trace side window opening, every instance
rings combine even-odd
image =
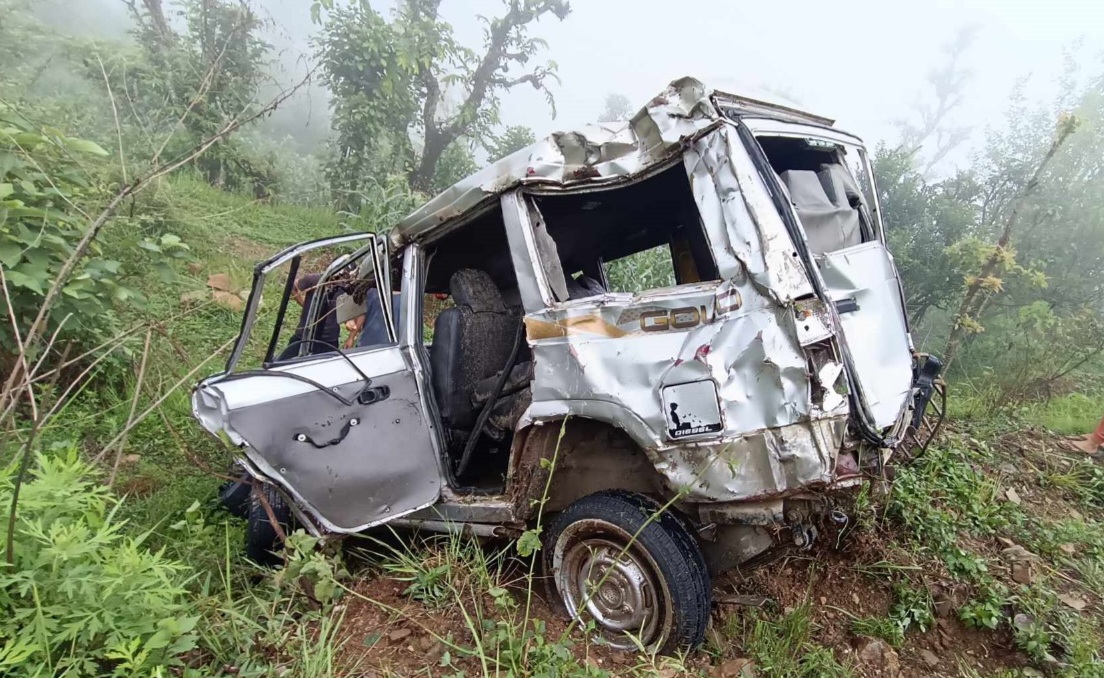
[[[450,287],[453,276],[460,270],[480,270],[488,275],[508,306],[519,309],[521,304],[516,275],[501,212],[496,203],[493,207],[461,226],[425,246],[427,267],[425,288],[422,292],[426,296],[423,322],[431,327],[436,313],[453,305]]]
[[[347,351],[374,349],[395,344],[388,332],[384,308],[381,301],[371,253],[361,259],[358,271],[343,282],[337,280],[335,306],[337,319],[342,328],[343,341],[342,348]],[[401,283],[402,257],[394,254],[386,264],[388,273],[385,281],[390,283],[391,292],[390,307],[390,317],[398,340],[401,326]]]
[[[344,333],[336,319],[336,299],[352,277],[359,262],[350,258],[364,245],[364,241],[348,241],[310,249],[287,260],[265,273],[263,281],[253,292],[256,297],[256,315],[246,335],[236,362],[235,370],[263,369],[273,365],[297,361],[333,352],[341,348]],[[348,264],[335,266],[335,274],[324,280],[323,275],[336,261]]]
[[[652,177],[629,186],[590,193],[534,196],[531,200],[542,220],[541,228],[553,243],[552,247],[538,247],[544,271],[553,290],[565,284],[568,299],[580,299],[608,292],[636,293],[679,285],[720,280],[682,164],[676,165]]]
[[[609,283],[608,291],[632,293],[643,290],[671,287],[677,284],[669,245],[662,245],[635,253],[604,264]]]
[[[785,187],[802,223],[811,251],[815,254],[825,254],[875,239],[876,233],[866,192],[854,175],[851,167],[858,158],[858,149],[847,149],[843,145],[811,139],[767,136],[758,140],[772,166]]]

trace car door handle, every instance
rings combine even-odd
[[[357,397],[358,402],[363,405],[370,405],[379,402],[388,398],[390,394],[390,389],[386,386],[369,387],[362,390]]]
[[[337,436],[327,441],[316,441],[308,433],[300,432],[295,434],[294,438],[297,442],[309,444],[316,449],[320,449],[339,444],[345,439],[353,427],[359,425],[360,421],[359,417],[352,417],[346,421],[339,431]]]
[[[842,314],[855,312],[860,309],[858,302],[855,298],[846,298],[833,302],[836,309],[837,313]]]

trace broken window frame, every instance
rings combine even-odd
[[[358,233],[313,240],[291,246],[255,266],[252,285],[237,337],[222,374],[230,375],[234,372],[254,331],[266,277],[273,271],[290,262],[287,278],[280,301],[277,315],[261,366],[266,369],[274,364],[273,356],[285,318],[303,255],[313,250],[365,240],[369,240],[369,246],[373,246],[380,236],[369,233]],[[373,268],[378,277],[378,262],[373,260]],[[316,308],[316,304],[312,302],[312,308]]]
[[[523,308],[526,313],[535,313],[555,306],[552,289],[537,252],[536,236],[533,232],[528,197],[529,191],[519,188],[504,194],[500,200],[503,220]]]
[[[320,277],[317,288],[324,289],[326,285],[334,275],[343,269],[355,264],[367,255],[372,253],[372,275],[375,280],[380,280],[379,271],[387,269],[379,264],[379,238],[372,237],[368,243],[351,254],[340,257],[330,264]],[[322,302],[322,295],[314,295],[308,313],[305,332],[299,351],[298,359],[308,355],[309,347],[314,338],[315,330],[319,327],[318,316]],[[385,324],[391,344],[396,343],[395,329],[387,308],[384,314]],[[357,271],[363,271],[363,263]],[[345,351],[339,345],[336,350]],[[389,280],[389,276],[383,276],[384,280]],[[379,293],[379,287],[377,282],[377,293]],[[363,277],[358,274],[358,280]]]
[[[837,147],[841,155],[842,164],[851,175],[862,193],[864,209],[860,211],[864,220],[874,231],[873,237],[863,241],[877,240],[884,245],[886,244],[884,226],[882,221],[880,204],[872,165],[864,148],[857,140],[850,140],[845,135],[815,127],[805,126],[799,131],[791,129],[781,129],[769,123],[774,121],[756,120],[744,120],[745,125],[757,142],[763,138],[785,138],[803,140],[813,140],[828,143]],[[858,158],[856,164],[862,168],[867,177],[866,181],[854,175],[851,157]]]
[[[630,182],[613,186],[597,187],[591,190],[567,194],[557,191],[534,189],[519,189],[503,196],[502,201],[508,236],[513,237],[511,230],[517,226],[524,240],[525,258],[529,260],[542,305],[532,308],[526,303],[524,289],[522,296],[526,311],[530,312],[574,302],[583,302],[590,298],[570,299],[567,290],[567,273],[563,267],[557,243],[547,229],[547,223],[534,198],[539,197],[562,198],[577,197],[583,193],[597,194],[628,190],[668,172],[678,172],[683,165],[681,154],[673,161],[657,167]],[[631,292],[607,292],[611,294],[641,295],[660,290],[676,290],[685,286],[723,280],[706,228],[692,194],[692,189],[688,184],[688,199],[695,218],[682,227],[698,229],[704,245],[697,254],[688,239],[685,253],[694,257],[698,281],[678,281],[681,276],[672,234],[677,230],[665,226],[669,237],[653,247],[665,247],[669,256],[675,283],[672,287],[644,289]],[[608,262],[597,254],[595,258],[601,270],[603,281],[608,291],[607,264],[653,248],[645,248],[621,256]],[[708,257],[708,272],[701,271],[695,254]],[[515,253],[515,270],[520,280],[523,274],[518,257]],[[560,283],[564,288],[558,291]]]

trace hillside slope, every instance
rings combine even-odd
[[[923,458],[897,470],[894,481],[856,497],[848,528],[750,573],[734,573],[717,583],[714,621],[704,649],[680,659],[617,654],[595,645],[554,615],[541,600],[543,586],[511,543],[476,546],[460,538],[423,541],[381,533],[349,544],[361,554],[342,565],[311,554],[296,587],[277,575],[275,605],[305,605],[313,611],[299,622],[278,615],[280,633],[299,633],[326,656],[323,676],[468,676],[477,675],[642,676],[709,675],[725,678],[740,676],[1104,676],[1100,647],[1104,644],[1104,467],[1061,448],[1057,436],[1022,420],[995,422],[960,419]],[[65,425],[44,432],[47,442],[68,439],[76,429],[88,454],[96,454],[125,424],[134,401],[143,407],[181,383],[125,440],[118,489],[127,496],[122,511],[138,530],[151,530],[149,543],[195,568],[200,577],[223,578],[232,600],[249,599],[248,568],[238,558],[242,524],[216,510],[210,503],[230,454],[191,420],[187,386],[219,368],[239,325],[238,302],[226,299],[248,289],[254,264],[289,244],[343,232],[342,219],[324,210],[267,206],[182,176],[155,188],[111,237],[172,234],[189,247],[188,257],[169,260],[175,276],[141,279],[145,303],[124,313],[123,321],[150,331],[146,373],[90,389],[70,406]],[[239,636],[226,651],[266,657],[263,672],[302,666],[277,647],[253,648]],[[130,347],[132,363],[143,353],[142,329]],[[197,666],[222,655],[207,646]],[[318,592],[321,585],[333,588],[336,604]],[[197,524],[207,531],[181,537]],[[199,591],[196,605],[211,603]],[[1104,403],[1082,404],[1087,412]]]

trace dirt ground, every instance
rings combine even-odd
[[[732,572],[715,580],[713,622],[705,648],[684,659],[679,672],[670,669],[641,671],[641,658],[576,639],[575,652],[585,653],[585,664],[615,675],[655,675],[669,677],[683,673],[728,678],[756,674],[733,672],[733,660],[746,657],[745,648],[724,633],[730,620],[760,606],[774,616],[807,606],[812,624],[812,642],[830,649],[838,661],[861,677],[995,676],[1011,669],[1022,672],[1015,675],[1036,675],[1028,657],[1018,650],[1007,624],[995,631],[968,629],[959,619],[956,610],[968,600],[971,592],[943,570],[941,563],[923,560],[899,544],[898,535],[881,528],[822,536],[813,550],[789,554],[750,572]],[[460,669],[468,676],[484,675],[478,660],[451,652],[451,666],[440,665],[449,647],[437,638],[447,638],[461,647],[473,641],[461,611],[454,606],[435,611],[403,595],[406,584],[369,568],[352,587],[358,595],[346,597],[340,659],[349,676],[450,676]],[[1064,491],[1039,484],[1039,469],[1072,464],[1073,457],[1063,462],[1054,438],[1035,431],[999,438],[995,444],[1007,461],[994,470],[1005,488],[1012,488],[1025,510],[1060,520],[1080,515],[1077,505]],[[894,602],[892,571],[913,573],[931,591],[935,604],[935,623],[926,631],[910,630],[899,647],[878,646],[876,663],[868,655],[870,641],[854,635],[851,624],[857,618],[885,618]],[[567,626],[539,597],[534,601],[532,616],[547,623],[546,637],[557,637]],[[971,551],[999,559],[1000,550],[1008,548],[1008,540],[994,539],[961,544]],[[1014,585],[1010,572],[1003,568],[995,576]],[[1085,614],[1099,613],[1099,600],[1094,600]],[[1071,575],[1067,592],[1077,593],[1076,581]]]

